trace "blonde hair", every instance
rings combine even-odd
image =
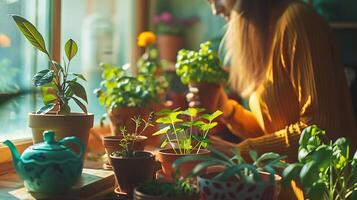
[[[246,97],[256,90],[257,88],[262,82],[264,80],[267,69],[268,39],[269,10],[274,0],[237,0],[231,11],[230,18],[225,36],[224,37],[224,44],[226,51],[225,63],[229,62],[230,66],[230,83],[233,89],[239,93],[242,97]]]

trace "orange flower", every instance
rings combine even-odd
[[[11,46],[11,41],[9,37],[5,34],[0,34],[0,46],[4,48],[7,48]]]
[[[156,35],[152,32],[143,32],[139,34],[137,44],[140,47],[146,47],[150,45],[155,43],[156,41]]]

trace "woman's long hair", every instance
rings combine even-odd
[[[226,55],[225,62],[230,64],[230,81],[232,88],[238,92],[242,97],[246,97],[256,90],[257,88],[262,82],[264,80],[267,69],[267,61],[269,50],[268,39],[270,10],[276,0],[237,0],[234,5],[231,11],[230,18],[225,36],[224,37],[224,43],[226,50]]]

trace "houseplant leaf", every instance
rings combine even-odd
[[[75,41],[71,39],[70,39],[66,42],[65,47],[65,52],[68,59],[69,60],[71,60],[76,54],[78,50],[78,49],[77,45]]]
[[[16,15],[11,15],[18,27],[23,34],[31,44],[39,50],[43,52],[48,55],[50,54],[47,52],[44,40],[42,36],[33,24],[20,16]]]
[[[298,163],[295,163],[291,164],[285,168],[282,174],[283,180],[282,178],[282,183],[283,185],[287,185],[289,183],[294,179],[299,176],[301,170],[303,166],[303,164]]]
[[[37,111],[37,114],[43,114],[47,113],[53,109],[56,105],[57,104],[51,103],[49,104],[48,104],[42,107],[42,109],[41,107],[39,111]]]
[[[51,83],[54,77],[54,73],[53,70],[46,69],[41,71],[40,71],[35,74],[32,80],[33,80],[34,84],[36,87]]]
[[[87,100],[87,95],[85,89],[82,85],[75,81],[70,81],[69,83],[69,87],[70,87],[74,94],[75,95],[80,98],[84,100],[87,104],[88,103]]]
[[[76,97],[72,97],[72,98],[75,102],[81,109],[83,112],[87,113],[87,109],[85,105],[78,99]]]

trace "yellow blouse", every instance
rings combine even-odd
[[[246,110],[234,101],[229,101],[234,107],[234,112],[230,118],[224,120],[233,133],[246,139],[237,146],[245,154],[251,149],[256,149],[258,153],[275,152],[288,156],[288,161],[293,162],[297,159],[298,142],[302,129],[311,124],[316,124],[328,133],[329,138],[334,139],[344,136],[351,141],[352,149],[356,149],[357,135],[351,100],[340,59],[334,41],[332,32],[328,25],[307,5],[300,3],[291,3],[286,9],[277,22],[275,34],[273,38],[271,53],[269,58],[268,69],[265,82],[251,95],[249,103],[251,111]]]

